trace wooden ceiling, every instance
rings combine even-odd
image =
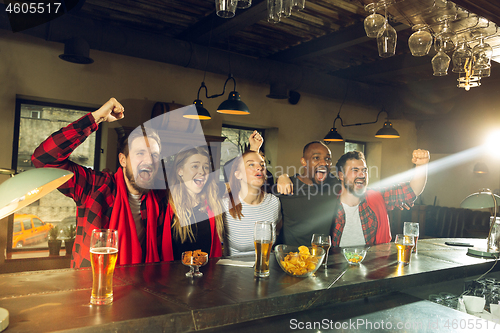
[[[301,11],[293,10],[292,15],[275,24],[267,22],[267,0],[253,0],[250,8],[237,11],[235,17],[227,20],[216,16],[214,0],[86,0],[81,8],[69,14],[96,24],[137,31],[157,36],[165,36],[174,41],[207,47],[211,49],[248,57],[255,60],[271,61],[294,65],[333,77],[378,87],[404,87],[421,84],[433,91],[438,87],[446,87],[456,90],[456,74],[451,73],[445,78],[432,76],[431,58],[437,53],[433,50],[425,57],[412,57],[406,42],[413,31],[410,26],[423,20],[430,24],[435,24],[436,9],[446,6],[446,0],[394,0],[388,10],[391,24],[397,31],[398,39],[395,57],[379,58],[377,49],[376,40],[366,37],[362,21],[370,14],[365,11],[365,5],[375,0],[306,0],[305,9]],[[500,0],[455,0],[457,8],[471,15],[477,14],[500,26]],[[499,63],[493,63],[491,82],[497,74],[500,79]],[[439,25],[433,25],[434,32],[440,31]],[[500,45],[500,37],[493,43]],[[240,66],[236,62],[231,66]]]
[[[366,37],[363,27],[363,20],[368,14],[363,7],[373,0],[306,0],[306,8],[301,11],[294,10],[291,16],[276,24],[266,22],[267,0],[254,0],[250,8],[243,10],[238,9],[235,17],[230,19],[219,18],[215,14],[214,0],[86,0],[78,15],[148,32],[165,35],[169,37],[260,59],[268,59],[299,64],[332,75],[373,84],[396,85],[433,78],[430,60],[434,53],[422,58],[411,57],[407,41],[412,32],[408,25],[419,20],[411,15],[423,16],[419,12],[442,5],[445,0],[393,0],[394,4],[389,7],[392,23],[398,32],[398,43],[395,57],[383,59],[378,56],[376,41]],[[456,4],[500,25],[500,2],[495,0],[456,0]]]

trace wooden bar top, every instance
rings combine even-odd
[[[272,255],[269,278],[253,278],[253,268],[221,265],[216,264],[219,259],[212,259],[199,270],[205,275],[199,278],[188,278],[184,275],[189,269],[179,261],[166,263],[134,265],[116,267],[114,275],[114,301],[111,305],[97,306],[89,304],[92,280],[91,269],[67,269],[6,274],[0,275],[0,307],[6,308],[10,314],[10,324],[6,332],[42,332],[72,330],[79,332],[130,331],[145,332],[184,332],[219,327],[311,309],[324,305],[329,305],[402,290],[414,285],[423,285],[473,276],[487,272],[495,260],[468,256],[466,247],[447,246],[443,243],[451,239],[421,239],[418,243],[418,254],[414,255],[409,266],[398,266],[395,243],[378,245],[370,248],[365,259],[360,266],[349,266],[337,248],[331,252],[327,270],[320,268],[313,277],[305,278],[292,277],[283,272]],[[459,239],[478,246],[486,243],[484,239]],[[252,261],[253,257],[238,257],[233,259]]]

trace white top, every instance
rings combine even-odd
[[[135,195],[131,193],[129,193],[129,202],[132,214],[136,227],[137,234],[139,241],[141,245],[143,241],[145,236],[145,230],[142,224],[141,217],[141,210],[140,212],[141,204],[141,200],[140,202],[141,195]]]
[[[272,194],[265,193],[264,199],[257,205],[250,205],[246,203],[240,198],[242,205],[242,212],[243,216],[241,220],[233,218],[229,212],[229,198],[224,198],[223,203],[226,214],[224,219],[228,244],[223,244],[228,250],[228,255],[236,255],[251,254],[255,253],[255,248],[253,239],[255,222],[260,221],[268,221],[273,223],[275,227],[281,218],[281,208],[279,199]]]
[[[343,208],[345,213],[345,223],[339,245],[341,247],[364,246],[366,243],[361,223],[359,212],[359,205],[354,206],[352,207],[346,204],[342,203]]]

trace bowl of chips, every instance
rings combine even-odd
[[[325,255],[325,250],[319,247],[295,246],[281,244],[276,246],[274,250],[276,259],[281,268],[289,275],[297,277],[308,277],[315,273],[320,266]]]
[[[200,251],[202,250],[200,249],[193,251],[186,251],[182,253],[182,263],[186,266],[190,267],[190,271],[186,273],[186,277],[199,277],[203,276],[203,273],[199,271],[199,267],[205,265],[208,261],[208,253]]]
[[[367,250],[367,248],[361,247],[354,247],[352,248],[344,248],[343,247],[342,252],[349,265],[358,265],[363,261],[366,256]]]

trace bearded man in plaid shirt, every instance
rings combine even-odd
[[[100,228],[118,229],[119,239],[118,265],[162,261],[162,251],[161,232],[163,225],[160,215],[164,208],[160,206],[164,202],[165,190],[150,190],[159,166],[161,140],[157,134],[148,129],[148,133],[135,131],[125,140],[120,149],[119,158],[120,168],[113,176],[109,173],[96,171],[79,165],[68,159],[72,152],[92,133],[98,129],[98,124],[102,122],[112,122],[124,118],[124,107],[113,97],[100,108],[54,133],[37,148],[32,157],[33,164],[37,167],[54,167],[72,171],[75,176],[59,188],[63,194],[73,199],[77,205],[77,226],[71,264],[71,268],[91,267],[89,249],[92,230]]]
[[[390,187],[376,190],[367,189],[368,177],[366,161],[363,153],[356,151],[346,153],[339,159],[336,165],[338,176],[342,185],[342,191],[339,196],[340,202],[333,229],[332,245],[341,247],[387,243],[391,241],[391,234],[387,211],[397,207],[412,206],[417,197],[423,191],[427,178],[427,165],[430,159],[429,151],[417,149],[413,152],[412,161],[416,166],[414,176],[410,182],[398,184]]]

